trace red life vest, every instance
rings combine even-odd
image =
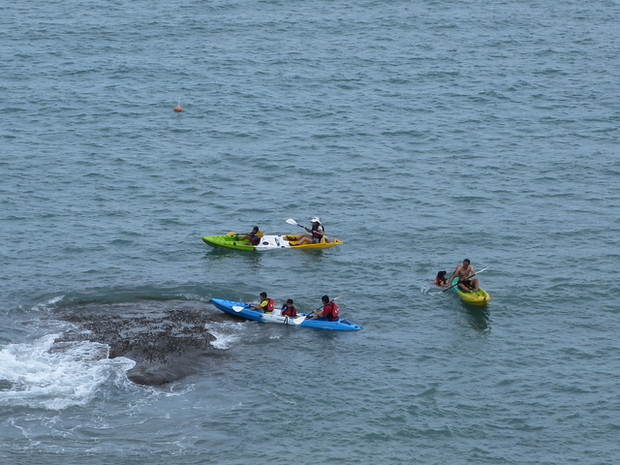
[[[330,321],[337,321],[339,318],[339,312],[337,304],[333,302],[328,302],[330,303],[326,304],[322,313],[322,316],[326,318]]]
[[[275,308],[273,299],[266,299],[266,304],[264,307],[265,300],[262,301],[260,305],[264,310],[266,312],[272,312],[274,309]]]
[[[291,307],[284,307],[285,309],[282,313],[283,316],[294,317],[298,316],[297,315],[297,311],[295,307],[293,306],[289,306]]]
[[[315,239],[322,239],[323,237],[324,232],[324,227],[320,224],[313,224],[312,227],[312,237]],[[320,231],[323,233],[323,234],[318,234],[319,228],[321,228]]]

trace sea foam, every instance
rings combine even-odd
[[[126,379],[125,372],[133,367],[135,362],[123,357],[110,359],[108,345],[86,341],[54,343],[58,335],[49,334],[30,343],[8,344],[0,349],[0,406],[21,406],[59,410],[72,406],[88,404],[102,385],[113,379]]]

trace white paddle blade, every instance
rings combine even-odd
[[[288,218],[286,221],[286,223],[293,225],[298,225],[297,221],[296,220],[292,218]]]
[[[295,318],[291,320],[295,325],[299,325],[305,321],[306,317],[307,316],[302,316]]]
[[[242,306],[232,306],[232,309],[236,312],[240,312],[246,308]]]

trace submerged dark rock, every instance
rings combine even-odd
[[[0,379],[0,391],[9,391],[13,389],[14,385],[15,384],[11,381],[4,379]]]
[[[147,300],[129,303],[91,303],[56,309],[53,315],[58,319],[76,324],[74,328],[64,333],[56,342],[87,341],[103,343],[110,347],[109,358],[124,356],[133,360],[137,363],[127,374],[129,379],[139,384],[155,386],[175,381],[199,372],[205,369],[209,361],[222,355],[223,351],[214,348],[212,343],[216,339],[204,326],[210,322],[222,321],[223,315],[215,314],[202,302]]]

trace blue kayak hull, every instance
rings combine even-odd
[[[311,320],[303,317],[308,317],[312,314],[300,313],[298,318],[290,318],[263,313],[255,310],[250,309],[250,305],[246,303],[222,299],[213,298],[209,300],[214,306],[225,313],[246,319],[263,323],[275,323],[298,326],[300,327],[333,331],[356,331],[361,330],[361,327],[345,319],[341,318],[337,321],[321,320],[323,319]]]

